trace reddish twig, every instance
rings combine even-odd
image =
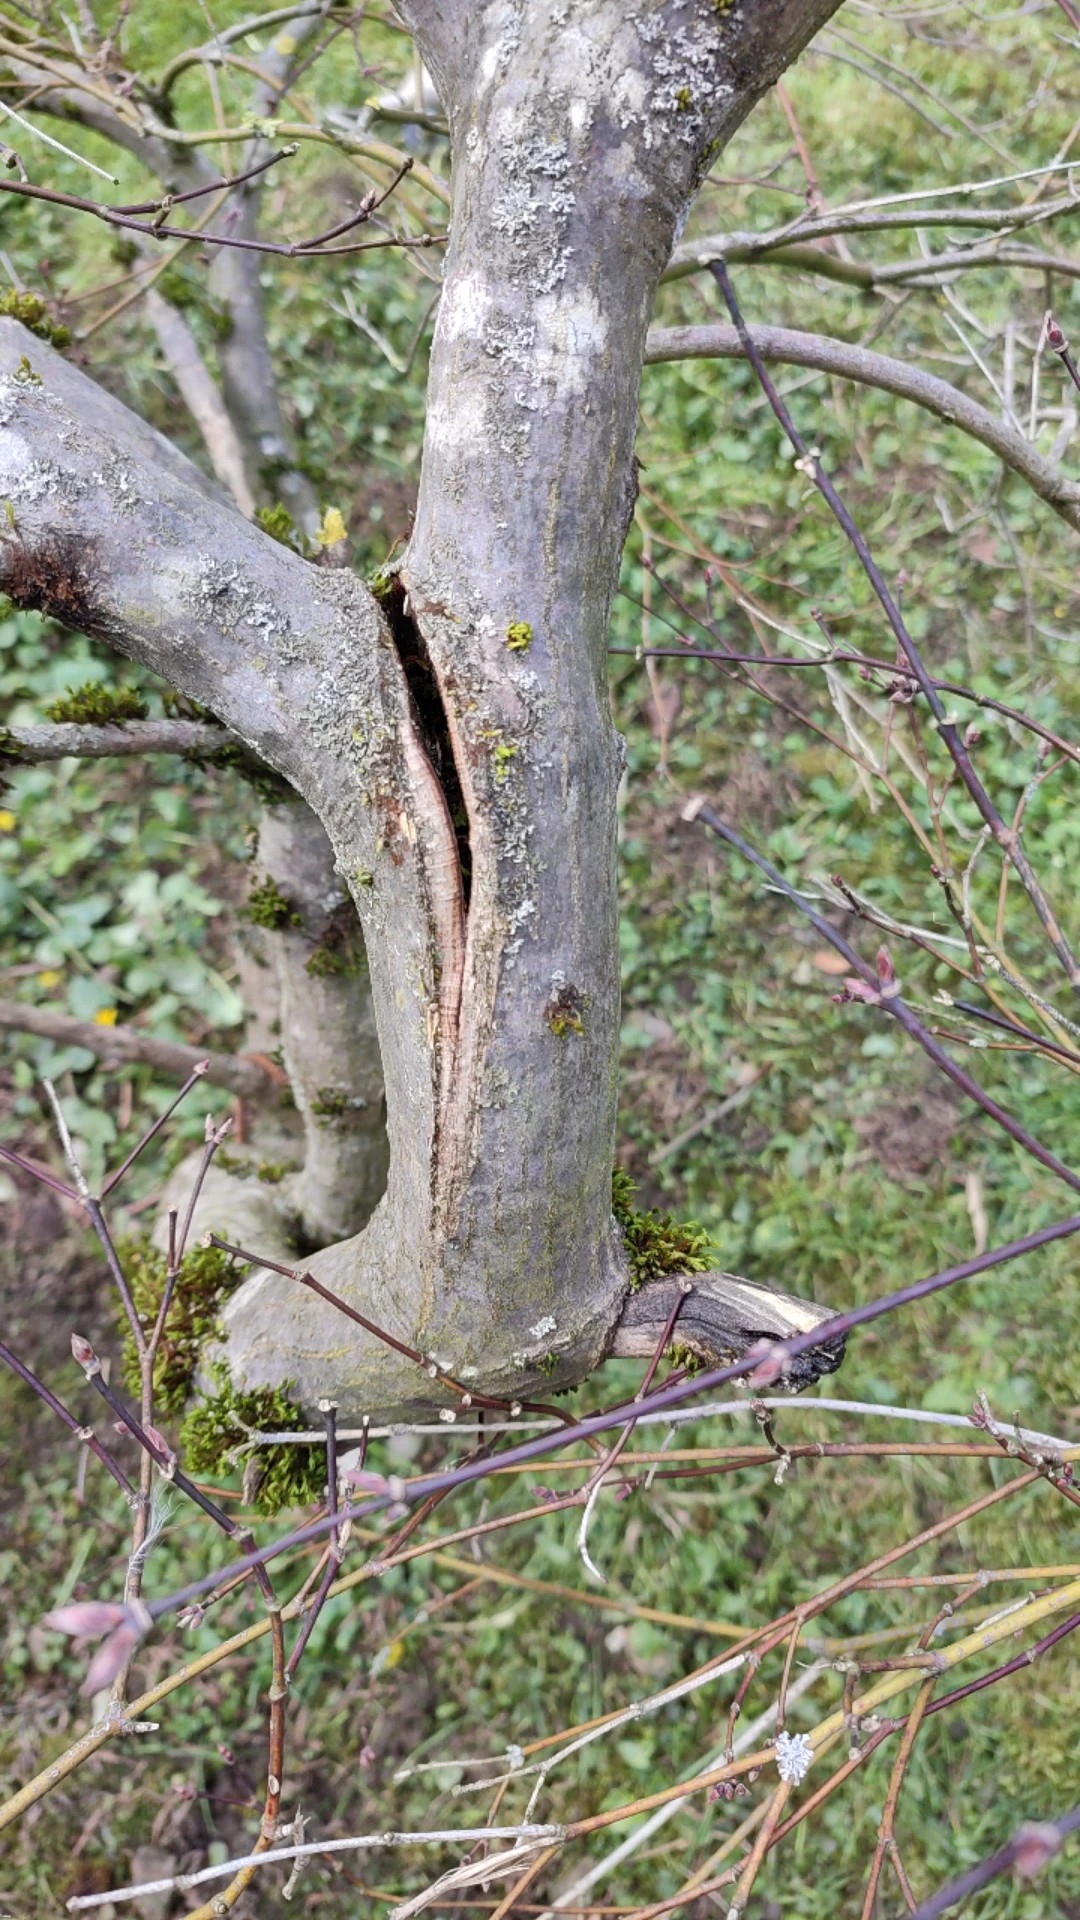
[[[1076,1191],[1080,1191],[1080,1178],[980,1087],[967,1071],[956,1063],[903,1000],[894,976],[883,981],[830,923],[787,881],[777,868],[704,802],[694,801],[684,812],[684,819],[700,821],[766,875],[774,887],[798,908],[827,942],[841,954],[870,992],[859,996],[890,1014],[953,1082],[1017,1144]],[[885,954],[884,970],[892,974]]]
[[[1004,1873],[1013,1870],[1029,1878],[1036,1873],[1056,1855],[1065,1840],[1080,1829],[1080,1806],[1052,1821],[1024,1824],[1003,1848],[952,1880],[916,1908],[910,1920],[934,1920]]]
[[[714,262],[709,265],[728,307],[745,352],[776,417],[799,457],[800,468],[813,480],[854,549],[933,716],[935,726],[979,814],[1015,870],[1071,985],[1080,991],[1080,967],[1030,865],[1019,834],[1009,828],[980,780],[956,723],[949,716],[896,603],[862,535],[814,450],[808,447],[779,394],[743,318],[724,262]]]

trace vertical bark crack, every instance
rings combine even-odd
[[[395,580],[380,601],[407,684],[415,733],[443,796],[457,851],[463,913],[467,916],[471,890],[472,864],[469,817],[443,697],[424,636],[407,607],[407,596],[401,583]]]

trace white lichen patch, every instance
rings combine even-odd
[[[648,50],[649,81],[647,107],[640,130],[647,150],[675,139],[684,145],[696,145],[703,134],[707,113],[715,112],[717,100],[734,92],[731,84],[722,78],[722,43],[717,28],[718,17],[710,10],[710,17],[671,29],[659,15],[638,22],[639,39]]]
[[[240,639],[250,634],[282,658],[282,643],[286,642],[290,633],[289,623],[272,601],[258,590],[238,564],[221,561],[211,556],[201,555],[196,562],[198,571],[194,579],[189,576],[186,595],[187,602],[209,625]]]
[[[10,428],[0,428],[0,494],[13,508],[35,506],[46,500],[60,501],[77,499],[85,490],[85,483],[81,475],[66,471],[49,459],[36,457],[28,442]]]
[[[565,280],[568,260],[567,227],[577,199],[570,178],[574,163],[566,139],[548,137],[541,131],[531,131],[523,136],[509,107],[497,117],[495,143],[499,157],[499,184],[488,217],[493,232],[509,245],[509,274],[515,285],[528,286],[532,294],[548,292]]]

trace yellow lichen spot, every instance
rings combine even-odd
[[[94,1016],[94,1024],[106,1027],[115,1026],[118,1017],[116,1008],[105,1008],[98,1011]]]
[[[320,525],[314,536],[316,546],[321,549],[332,548],[347,539],[347,531],[341,511],[335,507],[328,507],[325,511]]]
[[[60,985],[63,977],[61,971],[49,968],[41,971],[36,975],[37,984],[49,991]]]
[[[16,815],[10,810],[4,809],[0,811],[0,832],[10,832],[14,830],[16,826]]]
[[[289,58],[296,52],[298,44],[296,37],[287,32],[281,32],[272,43],[272,50],[282,58]]]

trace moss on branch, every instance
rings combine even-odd
[[[637,1291],[642,1285],[669,1275],[707,1271],[711,1263],[708,1256],[709,1234],[695,1221],[679,1222],[669,1212],[658,1210],[638,1210],[631,1204],[637,1185],[623,1168],[613,1170],[612,1211],[621,1231],[630,1269],[632,1291]]]
[[[68,687],[64,695],[49,703],[45,709],[46,717],[52,722],[85,725],[124,725],[127,721],[146,719],[149,711],[146,700],[136,688],[110,687],[94,681],[89,681],[77,688]]]

